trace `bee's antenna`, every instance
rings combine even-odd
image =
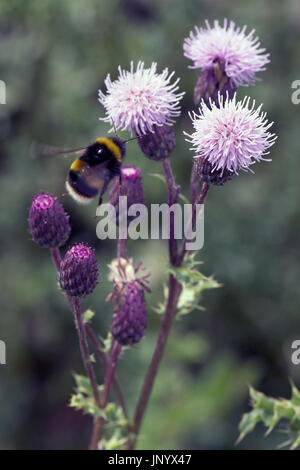
[[[141,138],[151,134],[152,133],[146,133],[148,134],[143,134],[143,135],[131,138],[124,141],[124,143],[126,143],[130,141],[137,140]]]

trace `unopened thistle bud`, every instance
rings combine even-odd
[[[71,229],[69,221],[69,217],[62,206],[55,197],[47,193],[41,193],[33,198],[29,212],[29,216],[28,220],[30,233],[34,241],[41,246],[51,248],[59,247],[67,241],[70,235]]]
[[[114,314],[111,331],[115,339],[122,345],[131,345],[140,341],[144,335],[146,330],[147,324],[146,308],[145,303],[144,290],[149,290],[147,286],[148,279],[148,274],[138,275],[141,270],[141,266],[134,268],[131,259],[120,258],[113,261],[110,266],[110,279],[114,284],[114,288],[107,300],[111,300],[115,303],[114,310]]]
[[[97,285],[98,275],[98,267],[94,251],[87,245],[81,243],[75,245],[70,249],[68,250],[60,264],[59,279],[60,286],[66,293],[72,297],[83,297],[91,293]]]
[[[131,345],[140,341],[144,335],[147,325],[146,309],[145,304],[144,292],[141,286],[136,281],[132,281],[125,286],[122,293],[122,302],[119,310],[114,317],[111,330],[114,337],[121,345]]]
[[[109,201],[115,208],[116,212],[117,220],[119,219],[119,196],[127,196],[127,205],[129,209],[132,204],[144,204],[144,197],[141,174],[140,169],[134,166],[123,166],[121,170],[121,185],[120,180],[117,176],[115,179],[112,187],[109,194]],[[128,216],[128,217],[128,221],[135,218]]]
[[[175,148],[176,144],[175,133],[169,125],[158,126],[154,125],[153,128],[153,132],[151,132],[146,135],[141,136],[138,140],[138,143],[142,151],[149,159],[158,161],[169,157]]]

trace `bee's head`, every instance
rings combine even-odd
[[[88,148],[88,154],[93,157],[95,161],[103,161],[107,160],[108,161],[114,159],[121,164],[123,160],[125,153],[125,143],[120,138],[116,137],[111,138],[107,137],[100,137],[90,146]]]

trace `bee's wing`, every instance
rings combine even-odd
[[[72,149],[62,149],[52,146],[46,144],[42,144],[37,142],[33,142],[30,146],[30,157],[32,158],[54,156],[54,155],[67,154],[71,154],[78,153],[84,151],[87,147]]]

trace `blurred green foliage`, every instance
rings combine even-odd
[[[206,292],[201,302],[207,309],[181,318],[174,328],[142,429],[139,448],[234,448],[240,416],[248,410],[247,385],[251,383],[268,394],[287,397],[289,390],[288,376],[299,384],[300,370],[290,362],[292,340],[299,338],[300,262],[299,108],[291,103],[291,82],[300,78],[300,57],[299,50],[300,12],[297,0],[233,1],[191,0],[151,0],[12,0],[0,3],[0,77],[7,84],[7,105],[0,105],[1,257],[0,338],[7,343],[7,365],[0,368],[0,448],[86,448],[91,430],[90,419],[67,406],[73,386],[72,371],[82,373],[75,328],[63,296],[57,291],[55,270],[51,263],[48,252],[34,245],[27,232],[27,215],[32,195],[43,189],[62,196],[69,159],[31,160],[29,154],[31,142],[38,141],[65,148],[85,145],[109,129],[98,119],[104,113],[97,99],[97,92],[108,72],[115,79],[118,65],[126,68],[131,60],[157,61],[160,69],[167,66],[181,77],[181,89],[186,91],[182,115],[176,124],[177,148],[173,156],[174,171],[183,191],[187,191],[192,155],[181,131],[192,129],[186,112],[193,108],[192,95],[197,72],[190,70],[182,52],[182,42],[194,25],[209,19],[226,17],[256,29],[262,44],[271,54],[271,62],[257,86],[237,91],[240,97],[247,94],[264,104],[279,138],[272,152],[273,162],[255,165],[255,175],[243,174],[224,187],[211,189],[205,208],[205,244],[201,254],[204,274],[213,274],[223,287]],[[129,252],[151,270],[152,295],[148,310],[149,327],[146,339],[123,356],[118,372],[132,412],[154,344],[160,318],[150,309],[163,299],[162,285],[167,277],[167,250],[162,242],[129,242]],[[115,242],[96,240],[94,215],[95,205],[83,209],[68,198],[59,197],[71,216],[73,230],[70,242],[85,241],[96,247],[101,276],[99,288],[83,302],[96,313],[93,323],[104,337],[110,324],[112,311],[104,300],[111,288],[107,278],[107,264],[115,254]],[[127,162],[139,165],[143,172],[147,202],[162,202],[166,196],[163,184],[147,174],[161,172],[159,164],[145,160],[135,142],[128,144]],[[261,439],[264,428],[259,428],[242,442],[240,448],[273,448],[281,439],[274,433],[266,440]]]

